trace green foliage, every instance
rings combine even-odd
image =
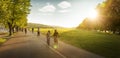
[[[7,39],[0,38],[0,44],[4,43],[6,40]]]
[[[30,0],[0,0],[0,23],[1,23],[8,28],[9,28],[9,34],[10,32],[10,36],[13,31],[15,27],[17,27],[21,28],[26,26],[27,24],[27,14],[29,14],[30,8],[29,10],[30,4]]]
[[[99,18],[100,22],[104,25],[100,25],[104,27],[104,29],[111,30],[112,31],[116,31],[120,32],[120,16],[119,18],[120,14],[120,8],[119,3],[120,5],[120,0],[106,0],[106,1],[98,5],[97,8],[99,11],[99,13],[100,17],[99,15],[100,20]],[[102,7],[103,3],[105,5],[106,6]]]
[[[98,10],[99,14],[99,15],[96,21],[92,22],[88,19],[85,19],[82,23],[81,25],[80,23],[80,26],[77,27],[80,28],[80,27],[86,29],[94,29],[103,30],[107,31],[105,30],[112,31],[114,34],[115,32],[120,34],[120,16],[119,18],[120,14],[120,8],[119,3],[120,5],[120,0],[107,0],[102,3],[98,4],[99,5],[95,8]]]
[[[81,24],[76,28],[81,29],[85,29],[89,30],[96,29],[96,27],[97,21],[93,21],[88,18],[85,18]]]

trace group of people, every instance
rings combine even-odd
[[[40,36],[40,28],[38,28],[37,32],[37,36]],[[32,28],[32,33],[34,33],[34,28]]]
[[[58,38],[59,34],[58,34],[57,30],[54,30],[53,38],[54,40],[54,42],[57,46],[58,44]],[[47,44],[50,45],[50,43],[51,33],[49,29],[46,35],[47,40]]]
[[[59,34],[57,30],[55,29],[53,34],[52,37],[53,35],[54,44],[57,45],[58,45],[58,38]],[[47,41],[48,47],[50,45],[51,33],[49,29],[46,34],[46,40],[47,38],[46,43]],[[38,27],[37,36],[40,36],[40,31]],[[34,28],[32,28],[32,33],[34,33]],[[26,34],[26,30],[25,28],[25,32]]]

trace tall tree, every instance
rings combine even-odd
[[[116,31],[119,32],[120,35],[120,8],[119,3],[120,5],[120,0],[107,0],[102,3],[98,4],[99,5],[95,8],[98,10],[99,14],[98,18],[96,22],[98,23],[94,25],[96,26],[92,25],[92,23],[88,22],[90,21],[85,19],[82,24],[79,25],[82,27],[83,27],[83,26],[87,28],[91,27],[90,26],[90,25],[95,27],[93,28],[98,28],[96,29],[107,31],[105,30],[112,31],[114,34]],[[94,21],[93,23],[95,23]]]
[[[98,16],[102,19],[100,19],[102,24],[104,24],[105,28],[105,29],[113,31],[114,34],[116,30],[117,31],[120,32],[120,16],[119,18],[120,14],[120,8],[119,3],[120,5],[120,0],[107,0],[97,6],[98,11],[99,9],[100,14],[99,15],[101,16]]]
[[[30,8],[29,10],[30,4],[30,0],[0,0],[0,18],[1,16],[0,20],[5,26],[9,28],[9,35],[12,35],[13,31],[14,33],[14,29],[17,25],[17,27],[20,27],[27,24],[27,15],[29,14]],[[24,23],[19,21],[26,21]]]
[[[85,18],[81,24],[76,28],[80,29],[78,28],[90,30],[96,29],[96,21],[93,21],[89,18]]]

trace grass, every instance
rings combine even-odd
[[[93,53],[95,53],[104,57],[109,58],[120,58],[120,35],[109,34],[97,32],[95,31],[80,30],[74,29],[57,29],[60,35],[60,40],[61,40],[66,43],[70,44],[79,48],[80,48],[84,49]],[[41,33],[46,34],[48,30],[50,30],[53,34],[54,29],[50,29],[51,28],[43,29],[45,28],[39,30],[41,30]]]
[[[79,30],[73,30],[71,31],[62,33],[61,36],[61,40],[65,42],[75,46],[89,51],[105,57],[108,58],[120,58],[120,36],[119,35],[109,34],[101,33],[93,31]]]
[[[42,34],[46,34],[49,29],[52,35],[55,29],[53,28],[40,28],[40,30]],[[59,33],[60,34],[64,32],[67,32],[72,30],[74,29],[62,28],[57,28],[57,30]],[[37,28],[36,29],[35,27],[34,32],[37,32]],[[30,28],[30,30],[31,30],[31,29]]]
[[[0,44],[4,43],[6,40],[7,39],[1,38],[0,39]]]
[[[0,45],[7,41],[8,40],[4,38],[0,38]],[[7,35],[9,33],[4,32],[0,32],[0,37],[4,36],[2,35]]]

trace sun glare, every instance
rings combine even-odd
[[[88,13],[88,18],[91,18],[89,19],[94,20],[97,16],[98,14],[96,10],[90,10],[89,15]]]

